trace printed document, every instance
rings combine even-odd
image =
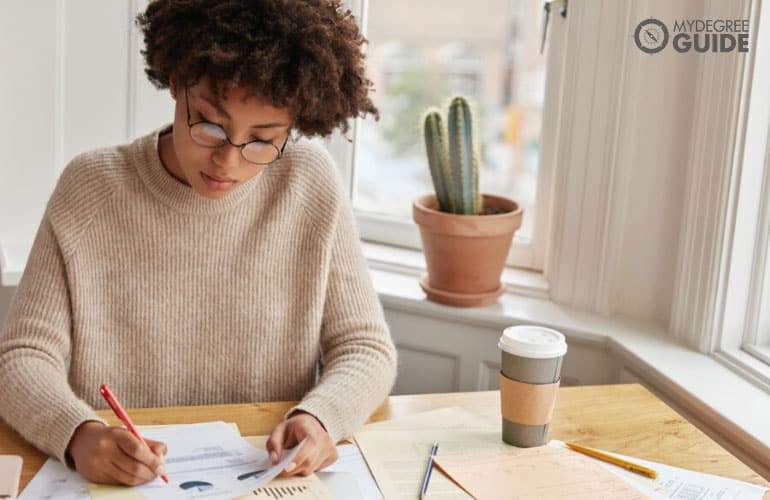
[[[595,460],[598,464],[625,480],[639,490],[654,499],[701,500],[761,500],[768,488],[740,481],[709,474],[692,471],[659,463],[605,451],[606,453],[655,470],[660,475],[655,479],[648,478],[600,460]],[[552,440],[548,446],[565,446],[562,441]]]
[[[266,452],[252,446],[242,438],[232,426],[220,421],[207,423],[151,428],[142,431],[143,437],[164,442],[169,450],[165,460],[169,485],[160,479],[132,488],[89,483],[77,473],[68,469],[55,459],[49,459],[41,470],[33,479],[20,497],[21,500],[35,500],[52,498],[72,500],[80,500],[108,498],[130,498],[150,500],[161,499],[188,499],[227,500],[247,494],[271,481],[287,466],[299,451],[304,442],[289,450],[285,450],[280,463],[273,466]]]
[[[335,463],[319,471],[315,474],[325,486],[333,497],[338,500],[384,500],[358,447],[352,444],[336,445],[339,457]],[[253,446],[264,449],[268,436],[249,436],[243,438]],[[276,479],[274,484],[277,486],[292,478]]]

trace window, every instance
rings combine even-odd
[[[522,226],[517,232],[508,264],[542,270],[542,259],[535,256],[536,248],[545,248],[543,240],[547,231],[537,222],[547,219],[548,189],[538,190],[538,184],[543,178],[541,128],[544,114],[546,57],[540,54],[542,3],[505,0],[494,0],[482,9],[469,9],[462,0],[429,0],[418,2],[395,0],[388,2],[364,2],[363,29],[369,41],[367,52],[369,76],[375,84],[374,100],[383,115],[378,123],[371,119],[359,121],[356,126],[352,195],[363,239],[419,249],[419,238],[411,218],[411,202],[419,195],[433,190],[423,148],[421,117],[426,107],[444,104],[452,93],[469,95],[476,102],[482,160],[481,191],[510,197],[520,202],[526,212]]]
[[[750,268],[748,292],[749,294],[745,309],[746,313],[741,349],[770,367],[770,156],[770,134],[770,99],[766,93],[755,92],[759,88],[752,85],[754,92],[752,99],[758,109],[765,111],[765,124],[760,128],[766,135],[762,141],[756,134],[749,133],[746,148],[750,155],[752,150],[764,151],[763,158],[756,155],[748,156],[754,164],[744,166],[747,177],[740,195],[749,198],[739,216],[744,215],[753,222],[754,238],[749,238],[744,242],[734,241],[736,245],[749,243],[753,240],[753,258],[747,261],[747,268]],[[767,65],[764,61],[757,64],[757,77],[767,77],[767,68],[758,67]]]
[[[770,365],[770,268],[770,242],[766,242],[763,258],[764,275],[763,279],[764,283],[759,293],[758,301],[759,305],[758,317],[753,335],[748,336],[746,344],[747,351],[755,355],[765,363]]]
[[[735,207],[732,228],[726,236],[729,252],[729,260],[721,335],[715,356],[763,387],[770,390],[770,95],[767,91],[770,86],[770,9],[761,9],[756,39],[756,50],[753,56],[753,64],[747,65],[742,122],[743,140],[741,154],[735,168],[733,194]]]

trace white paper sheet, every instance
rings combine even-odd
[[[335,463],[324,469],[316,472],[316,476],[323,482],[335,499],[342,500],[382,500],[383,497],[358,447],[352,444],[337,445],[339,457]],[[253,446],[264,449],[269,436],[249,436],[243,438]]]
[[[506,446],[499,438],[499,422],[476,415],[460,407],[448,407],[366,425],[356,435],[356,441],[363,452],[380,489],[388,499],[395,498],[414,499],[420,492],[433,441],[439,440],[439,455],[503,450]],[[429,483],[428,498],[455,499],[468,499],[470,496],[438,470],[434,469]]]
[[[382,500],[383,497],[378,488],[358,447],[352,444],[337,446],[339,457],[335,463],[316,473],[334,495],[337,500]],[[354,487],[350,488],[351,480]]]
[[[68,468],[56,459],[49,458],[19,496],[19,500],[47,500],[51,499],[72,500],[91,500],[86,482],[80,474]]]
[[[602,450],[609,454],[652,469],[660,475],[655,479],[645,477],[609,463],[596,459],[598,463],[625,480],[640,491],[654,499],[699,500],[761,500],[767,488],[740,481],[709,474],[701,473],[611,452]],[[552,440],[548,446],[564,446],[564,442],[557,440]]]

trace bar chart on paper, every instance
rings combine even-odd
[[[262,487],[255,490],[253,495],[258,498],[270,498],[274,499],[291,498],[318,498],[314,495],[308,496],[309,492],[307,486],[279,486],[277,487]]]
[[[335,498],[316,474],[305,477],[297,476],[285,478],[279,478],[266,485],[254,489],[250,495],[238,498],[239,500],[256,499],[266,499],[277,500],[281,499],[300,500],[333,500]]]
[[[320,491],[315,488],[308,487],[307,485],[276,485],[260,487],[253,491],[251,498],[270,499],[278,500],[279,499],[314,500],[325,500],[329,498],[324,491]]]

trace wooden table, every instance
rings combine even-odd
[[[549,436],[567,441],[574,441],[599,448],[693,470],[719,475],[766,486],[770,484],[716,443],[639,384],[598,386],[566,387],[560,389]],[[135,409],[127,411],[137,425],[206,422],[216,420],[236,422],[243,436],[268,434],[293,403],[292,402],[146,409]],[[499,393],[495,391],[482,392],[393,396],[372,416],[372,421],[385,420],[447,406],[461,406],[477,414],[494,417],[499,416]],[[24,458],[21,487],[25,487],[46,459],[6,425],[0,421],[0,454],[18,454]],[[119,423],[110,410],[97,412],[113,424]],[[764,498],[770,499],[770,492]]]

